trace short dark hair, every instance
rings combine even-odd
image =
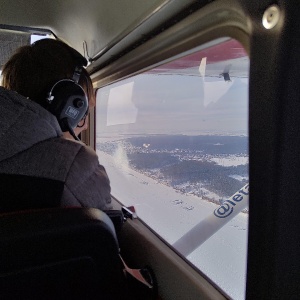
[[[15,91],[24,96],[27,97],[45,107],[47,94],[55,83],[62,79],[72,79],[76,67],[83,67],[87,64],[86,59],[77,51],[61,41],[52,39],[42,39],[29,46],[25,46],[18,48],[16,52],[7,62],[4,66],[2,72],[2,84],[4,88]],[[78,83],[85,91],[89,99],[94,96],[92,82],[88,73],[84,67],[82,70]]]

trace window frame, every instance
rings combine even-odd
[[[186,53],[192,54],[196,54],[199,50],[200,49],[208,49],[207,51],[208,53],[210,48],[214,52],[213,48],[215,44],[217,46],[226,44],[231,41],[231,39],[226,37],[219,39],[210,42],[205,45],[200,46],[185,52],[183,55],[178,55],[178,57],[185,56],[186,56]],[[220,287],[210,278],[205,274],[202,271],[200,266],[194,265],[188,258],[184,257],[182,253],[178,252],[172,245],[168,246],[183,259],[187,263],[196,271],[200,274],[215,286],[217,289],[222,290],[222,293],[226,294],[226,291]],[[160,237],[153,227],[152,228],[150,223],[145,221],[141,218],[139,218],[139,213],[137,216],[138,220],[152,232],[162,241],[167,244],[163,237]],[[121,199],[115,199],[119,202],[123,200]],[[122,86],[123,80],[119,81]],[[248,105],[249,100],[247,97],[247,104]],[[181,135],[181,132],[177,133]],[[108,89],[110,86],[109,84]],[[160,134],[160,131],[159,133],[156,134]],[[211,48],[208,47],[213,47]],[[101,163],[101,158],[100,161]],[[236,192],[235,190],[234,193]],[[132,204],[134,203],[129,203]]]
[[[233,5],[240,5],[229,0],[210,4],[200,10],[195,12],[186,18],[134,50],[126,54],[111,64],[92,74],[91,75],[95,88],[100,88],[140,73],[183,56],[190,54],[196,48],[200,50],[202,45],[209,46],[210,42],[219,38],[227,37],[235,39],[242,45],[250,58],[250,32],[251,30],[244,11],[241,8]],[[205,292],[214,293],[221,290],[217,286],[198,269],[170,247],[167,254],[176,259],[171,262],[176,264],[180,261],[190,269],[197,273],[198,280],[194,281],[191,277],[196,276],[188,272],[179,273],[174,273],[181,278],[187,278],[192,289],[197,288],[194,286],[200,284],[200,294],[203,293],[203,278],[207,285],[211,287]],[[147,229],[150,234],[144,237],[146,243],[153,239],[153,233],[160,244],[166,245],[147,224],[137,219],[129,222],[131,230],[143,231]],[[224,291],[222,291],[213,296],[224,298]],[[174,283],[169,282],[173,289],[180,293]],[[156,266],[159,274],[164,273],[164,271]],[[162,294],[171,292],[163,289]],[[96,126],[96,121],[94,118],[94,133]],[[125,242],[125,249],[130,246]],[[130,237],[135,240],[135,236]]]

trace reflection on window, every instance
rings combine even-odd
[[[247,202],[249,192],[248,179],[248,76],[249,60],[243,48],[236,40],[222,39],[211,43],[201,50],[196,50],[191,54],[141,74],[99,90],[97,96],[97,148],[100,162],[105,166],[111,181],[113,196],[126,205],[134,205],[138,216],[162,237],[167,242],[179,251],[229,297],[235,299],[244,299],[248,221]]]

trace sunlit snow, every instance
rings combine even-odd
[[[232,166],[245,165],[247,164],[249,160],[248,156],[229,156],[224,157],[215,157],[210,159],[210,160],[215,162],[219,165],[224,166]]]
[[[100,163],[104,165],[109,176],[112,186],[112,195],[121,200],[127,206],[134,205],[136,209],[138,217],[147,223],[167,242],[171,245],[175,242],[203,219],[212,214],[218,205],[190,194],[184,194],[180,193],[171,187],[163,184],[134,170],[130,169],[123,153],[118,149],[113,157],[103,152],[97,151]],[[232,299],[244,299],[246,268],[247,249],[248,215],[241,212],[197,249],[188,255],[188,259],[202,272],[214,282]],[[210,192],[210,196],[217,196]],[[125,164],[119,163],[123,161]]]

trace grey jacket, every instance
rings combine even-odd
[[[104,210],[111,209],[110,183],[104,167],[99,164],[98,157],[94,151],[80,142],[73,141],[62,138],[62,132],[55,116],[36,103],[16,93],[0,87],[0,173],[5,174],[14,174],[31,176],[57,180],[64,182],[64,188],[60,206],[77,206],[98,208]]]

